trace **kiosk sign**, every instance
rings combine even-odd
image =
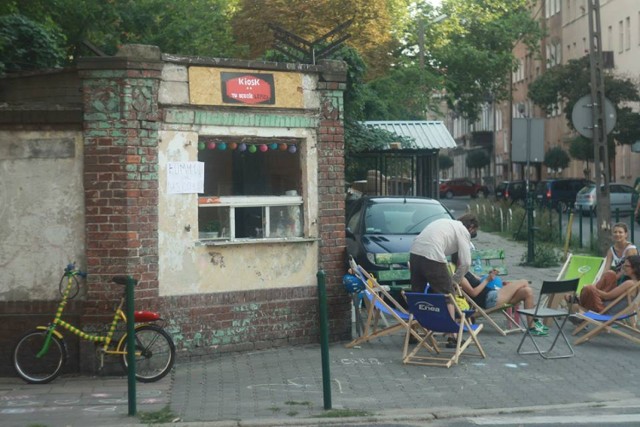
[[[251,74],[243,73],[221,72],[222,94],[223,103],[242,104],[264,104],[271,105],[275,104],[275,91],[273,74]]]

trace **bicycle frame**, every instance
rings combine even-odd
[[[78,336],[82,339],[96,343],[104,343],[102,350],[103,354],[121,355],[126,354],[126,348],[122,351],[117,350],[120,346],[113,350],[108,349],[111,343],[116,330],[117,324],[121,321],[126,323],[127,317],[122,309],[125,301],[123,296],[115,310],[113,318],[107,334],[105,335],[90,334],[82,331],[66,321],[62,320],[62,316],[74,283],[73,276],[82,275],[81,273],[70,265],[65,270],[64,276],[68,278],[67,283],[53,322],[46,327],[39,327],[36,329],[46,329],[47,333],[43,347],[35,357],[42,358],[49,350],[52,335],[56,334],[59,338],[63,338],[62,334],[55,329],[59,326]]]

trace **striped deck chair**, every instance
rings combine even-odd
[[[399,331],[405,331],[419,341],[421,338],[417,331],[410,327],[409,322],[410,313],[397,302],[385,287],[380,285],[372,275],[350,258],[349,262],[351,271],[366,285],[363,291],[363,299],[367,312],[366,320],[364,322],[362,335],[348,343],[345,347],[350,348],[368,341]],[[379,327],[379,323],[383,315],[389,316],[396,322],[384,327]]]

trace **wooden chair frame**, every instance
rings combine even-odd
[[[345,345],[348,349],[373,339],[382,337],[398,331],[405,330],[417,340],[422,338],[410,325],[410,316],[407,310],[399,304],[395,298],[382,286],[377,282],[375,278],[359,265],[351,258],[349,262],[352,272],[366,284],[364,300],[367,313],[366,319],[363,323],[363,334]],[[389,315],[397,322],[382,328],[377,327],[383,314]]]
[[[576,335],[588,326],[594,326],[594,328],[573,342],[576,346],[589,340],[604,331],[618,335],[635,343],[640,344],[640,330],[637,326],[636,316],[640,305],[640,281],[638,281],[624,293],[614,300],[609,303],[601,313],[595,313],[590,311],[585,313],[577,313],[574,315],[584,321],[576,327],[572,334]],[[628,298],[628,307],[615,314],[608,314],[608,311],[624,298]]]
[[[429,294],[407,293],[406,296],[408,300],[410,316],[410,324],[421,329],[424,334],[410,352],[409,343],[410,334],[406,333],[403,349],[403,363],[428,366],[449,367],[458,363],[460,357],[470,345],[475,345],[479,354],[467,354],[486,358],[486,354],[478,338],[479,332],[483,329],[483,325],[472,325],[464,312],[456,305],[454,297],[450,294]],[[447,352],[440,348],[435,337],[435,333],[453,333],[457,334],[456,346],[454,350]],[[446,304],[452,304],[456,314],[456,320],[451,318]],[[420,350],[427,350],[429,355],[419,355]],[[431,322],[429,316],[435,316]],[[433,312],[436,308],[438,313]]]

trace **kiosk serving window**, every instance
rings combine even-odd
[[[303,206],[301,192],[302,173],[299,150],[301,142],[297,139],[267,138],[236,138],[207,136],[200,138],[198,146],[198,160],[205,163],[204,193],[199,196],[199,225],[200,239],[236,240],[241,239],[273,239],[303,237],[302,210]]]

